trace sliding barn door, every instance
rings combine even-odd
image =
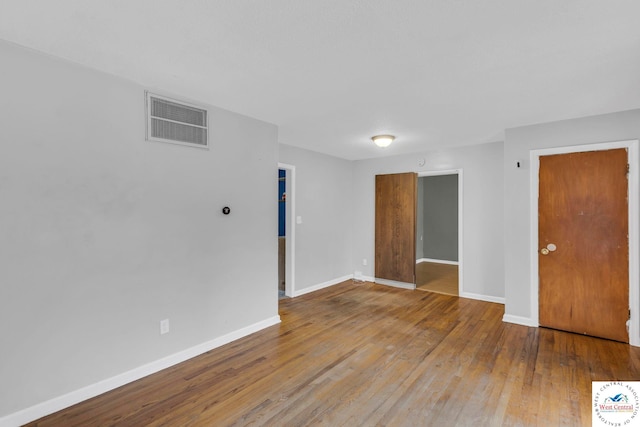
[[[417,173],[400,173],[402,174],[376,175],[375,208],[375,278],[410,284],[415,284],[416,234],[417,182]]]
[[[543,326],[620,341],[628,342],[626,323],[629,317],[628,192],[627,168],[628,158],[626,149],[609,150],[553,155],[540,157],[539,182],[539,324]]]

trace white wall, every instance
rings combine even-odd
[[[295,295],[343,280],[348,276],[353,274],[351,251],[352,245],[352,162],[296,147],[280,144],[279,153],[279,162],[295,166],[295,215],[302,218],[302,224],[294,224],[295,230]]]
[[[498,301],[504,299],[503,206],[503,142],[475,146],[374,159],[364,160],[354,162],[354,179],[353,192],[354,196],[353,235],[354,248],[353,255],[353,263],[356,269],[361,269],[366,277],[374,277],[375,185],[375,175],[391,173],[433,171],[463,169],[463,225],[464,241],[462,253],[463,259],[464,292],[469,296]],[[426,161],[424,166],[418,167],[417,162],[422,157]],[[362,264],[363,259],[367,259],[368,266]]]
[[[530,175],[529,160],[530,150],[547,148],[636,139],[640,139],[640,110],[631,110],[623,112],[541,124],[506,130],[506,137],[504,155],[504,174],[505,196],[504,204],[505,250],[505,277],[506,297],[505,316],[520,323],[537,324],[537,319],[532,319],[531,307],[530,258],[532,248],[530,236]],[[522,161],[523,168],[516,168],[516,161]]]
[[[144,141],[144,87],[0,41],[1,73],[0,84],[0,321],[0,417],[103,380],[256,323],[277,318],[277,134],[276,126],[210,107],[211,150]],[[171,333],[159,336],[159,320],[170,318]],[[301,212],[312,225],[315,212]],[[229,217],[220,213],[225,204],[232,208]]]

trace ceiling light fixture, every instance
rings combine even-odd
[[[374,143],[379,147],[383,148],[387,147],[394,141],[395,137],[396,136],[388,135],[378,135],[371,138]]]

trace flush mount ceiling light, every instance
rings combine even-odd
[[[387,147],[394,141],[395,137],[391,135],[378,135],[371,138],[374,143],[379,147],[383,148]]]

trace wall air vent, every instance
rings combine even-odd
[[[207,109],[146,92],[147,118],[147,140],[166,142],[202,148],[208,148]]]

